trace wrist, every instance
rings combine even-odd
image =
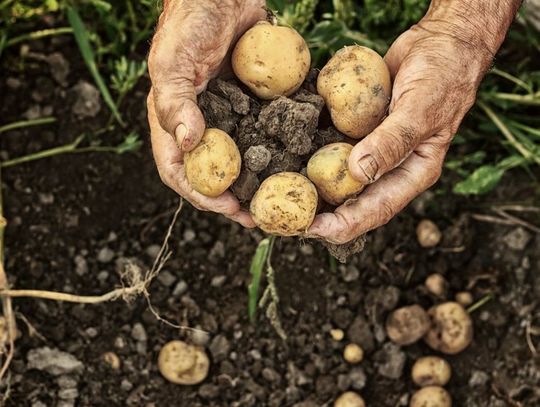
[[[501,45],[520,5],[522,0],[495,0],[491,1],[479,0],[432,0],[428,12],[418,25],[428,30],[451,36],[489,54],[494,57]]]

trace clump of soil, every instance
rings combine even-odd
[[[203,113],[208,127],[218,128],[228,133],[238,145],[242,158],[242,169],[239,177],[232,187],[232,191],[244,207],[248,207],[251,200],[263,180],[276,173],[288,171],[304,173],[308,160],[316,150],[329,143],[348,141],[347,137],[342,134],[332,126],[325,125],[324,99],[316,93],[315,84],[318,72],[312,69],[302,88],[290,97],[283,96],[271,101],[264,101],[255,97],[239,83],[234,80],[226,81],[218,78],[210,82],[207,90],[200,95],[198,102]],[[362,238],[347,245],[326,245],[338,260],[343,261],[350,255],[362,251],[364,239]],[[319,212],[334,210],[328,204],[321,202]]]

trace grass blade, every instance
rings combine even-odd
[[[115,118],[121,126],[125,126],[120,114],[102,77],[98,70],[94,54],[90,44],[88,33],[76,9],[72,7],[68,7],[67,12],[68,20],[72,28],[77,43],[82,56],[99,89],[106,104],[107,104]]]
[[[24,128],[28,127],[41,125],[48,124],[56,122],[56,117],[45,117],[43,118],[35,119],[31,120],[27,120],[19,121],[0,126],[0,133],[7,132],[16,129]]]
[[[248,287],[248,312],[249,318],[252,323],[255,322],[261,276],[268,257],[269,251],[273,237],[269,237],[264,239],[260,242],[252,259],[250,267],[250,273],[252,276],[252,280]]]

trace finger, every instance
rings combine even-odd
[[[422,143],[402,165],[384,176],[376,183],[365,189],[358,199],[347,202],[341,206],[333,213],[325,213],[318,215],[308,231],[308,236],[319,237],[334,243],[340,244],[345,243],[367,232],[385,224],[391,219],[413,199],[434,184],[439,179],[448,144],[444,142]]]
[[[371,184],[384,174],[396,167],[407,158],[417,145],[429,134],[422,127],[427,127],[415,118],[422,116],[421,112],[411,112],[411,108],[418,105],[407,105],[408,101],[404,101],[371,133],[355,145],[350,155],[348,164],[351,175],[363,184]]]
[[[239,210],[239,211],[232,215],[226,215],[226,217],[242,225],[243,227],[248,228],[252,228],[256,227],[256,225],[250,213],[246,211],[242,210]]]
[[[411,35],[411,31],[409,30],[399,36],[394,42],[389,49],[384,57],[384,59],[389,69],[392,79],[394,79],[399,71],[400,67],[408,54],[416,39],[414,35]]]

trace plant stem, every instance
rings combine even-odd
[[[506,79],[521,87],[527,91],[527,92],[532,93],[532,87],[528,84],[519,78],[497,68],[493,68],[489,73],[494,74]]]
[[[467,311],[469,314],[472,313],[483,306],[494,298],[492,294],[488,294],[477,302],[469,307],[468,309],[467,307]]]
[[[72,34],[74,30],[70,27],[59,27],[55,28],[40,30],[24,34],[12,38],[6,41],[5,48],[12,46],[22,42],[27,41],[39,39],[46,37],[59,35],[66,34]]]
[[[14,166],[20,164],[41,159],[65,153],[73,152],[82,141],[85,135],[80,135],[74,142],[61,146],[45,150],[32,154],[5,161],[0,164],[0,168],[6,168]]]
[[[46,117],[32,120],[27,120],[19,121],[7,124],[3,126],[0,126],[0,133],[7,132],[16,129],[47,124],[53,123],[58,120],[54,117]]]
[[[515,94],[509,93],[492,93],[491,95],[500,100],[505,100],[510,101],[521,104],[529,105],[540,106],[540,92],[535,92],[537,93],[526,95]]]

